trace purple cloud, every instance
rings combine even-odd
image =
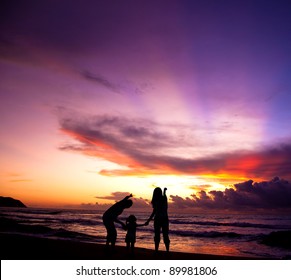
[[[191,139],[181,140],[180,135],[184,133],[187,127],[176,125],[161,125],[156,122],[144,119],[133,119],[121,116],[109,116],[109,115],[85,117],[66,115],[60,115],[60,129],[78,142],[68,143],[59,148],[63,150],[78,152],[97,157],[116,163],[127,168],[118,170],[101,170],[100,173],[104,175],[113,176],[144,174],[185,174],[202,175],[206,173],[218,174],[222,173],[237,178],[269,178],[275,176],[283,177],[287,179],[291,179],[291,145],[287,143],[254,151],[238,151],[215,153],[211,155],[199,156],[192,154],[196,143],[192,144]],[[183,149],[188,152],[187,157],[179,153],[179,149]],[[188,125],[188,130],[193,129]]]
[[[149,200],[139,197],[135,197],[133,193],[133,197],[131,199],[133,202],[132,210],[143,209],[149,209],[150,204]],[[107,196],[96,196],[96,198],[101,199],[112,200],[115,202],[122,200],[125,197],[130,194],[127,192],[114,192]],[[110,207],[113,204],[106,204],[106,206]],[[102,204],[97,204],[100,206],[104,208],[104,205]]]
[[[96,196],[96,198],[101,199],[112,200],[116,202],[117,201],[123,200],[122,199],[130,194],[129,192],[114,192],[109,195],[107,196]]]
[[[183,209],[188,208],[193,210],[202,209],[242,211],[249,211],[261,209],[262,210],[285,210],[291,213],[291,184],[286,180],[275,177],[272,181],[254,182],[251,180],[233,185],[235,188],[227,188],[223,191],[209,191],[207,194],[205,191],[201,191],[196,194],[192,194],[191,198],[182,198],[177,195],[171,195],[172,205],[171,207]]]

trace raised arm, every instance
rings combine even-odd
[[[134,196],[131,194],[125,197],[121,200],[118,202],[122,202],[127,200],[132,197]]]
[[[127,196],[122,200],[127,200],[132,197],[134,196],[131,194]]]

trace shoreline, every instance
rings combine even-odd
[[[161,251],[155,252],[154,250],[137,247],[133,255],[128,252],[125,247],[117,245],[113,253],[108,252],[105,245],[78,241],[56,239],[28,236],[13,233],[0,233],[0,245],[1,249],[0,254],[1,260],[82,260],[164,260],[259,260],[259,258],[254,258],[234,256],[188,253],[169,251],[171,252]]]

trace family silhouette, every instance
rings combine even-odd
[[[167,188],[164,188],[164,192],[160,187],[156,187],[153,192],[151,203],[153,209],[151,214],[145,223],[141,224],[137,224],[137,218],[133,215],[129,215],[125,223],[118,219],[118,216],[121,215],[126,208],[130,208],[133,204],[132,200],[128,199],[132,197],[132,193],[120,201],[117,202],[108,209],[103,215],[103,223],[105,227],[107,232],[106,241],[106,250],[110,247],[113,252],[114,250],[117,237],[117,231],[114,223],[119,223],[123,229],[127,231],[125,239],[126,246],[129,251],[133,254],[136,240],[136,233],[137,227],[145,226],[149,225],[150,221],[154,219],[154,236],[155,252],[157,252],[159,248],[161,231],[162,231],[163,239],[167,252],[169,252],[170,245],[169,232],[168,205],[167,197],[166,194]]]

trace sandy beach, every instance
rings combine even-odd
[[[135,253],[132,255],[128,253],[125,247],[117,245],[114,253],[110,253],[106,250],[104,245],[84,242],[80,242],[65,240],[34,237],[26,236],[16,234],[0,233],[0,244],[1,250],[0,255],[2,260],[66,260],[108,260],[112,259],[119,260],[133,259],[138,260],[234,260],[251,259],[241,257],[203,254],[199,254],[176,252],[172,252],[160,251],[156,254],[153,250],[141,248],[135,248]]]

